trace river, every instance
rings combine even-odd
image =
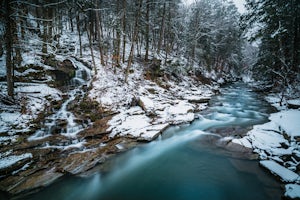
[[[81,177],[66,176],[38,192],[22,199],[61,199],[65,200],[82,199],[92,200],[101,199],[170,199],[174,200],[181,199],[185,200],[194,199],[224,200],[241,199],[280,199],[282,192],[279,183],[269,174],[258,166],[258,161],[245,159],[223,148],[221,144],[229,137],[239,137],[250,129],[252,125],[267,122],[268,114],[273,110],[259,95],[253,92],[244,84],[236,83],[222,88],[221,93],[211,99],[209,108],[199,114],[199,118],[189,125],[175,126],[171,127],[164,132],[161,137],[150,143],[141,145],[131,150],[116,156],[111,159],[103,166],[104,170],[96,172],[89,176]]]

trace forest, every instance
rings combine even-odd
[[[257,174],[263,167],[275,174],[284,185],[261,186],[274,188],[274,193],[261,191],[260,198],[277,198],[277,192],[286,199],[300,198],[299,174],[300,170],[299,128],[300,111],[300,0],[244,0],[245,12],[240,13],[233,0],[195,0],[190,3],[180,0],[23,0],[2,0],[0,12],[0,198],[41,199],[47,195],[48,185],[59,185],[57,181],[66,176],[90,176],[89,184],[98,179],[109,185],[117,170],[113,166],[120,162],[125,168],[122,172],[126,174],[130,167],[129,162],[137,157],[145,157],[145,162],[157,157],[156,162],[162,162],[150,147],[152,143],[165,152],[175,152],[180,144],[191,150],[197,146],[197,151],[203,154],[201,144],[223,156],[256,161],[261,167],[252,171]],[[112,187],[99,192],[91,192],[94,196],[86,199],[111,198],[144,199],[146,193],[151,199],[159,197],[142,190],[134,196],[125,196],[109,193]],[[131,149],[139,148],[144,143],[148,145],[140,155],[130,154]],[[129,152],[128,163],[117,160],[120,152]],[[87,191],[81,191],[78,197],[85,200],[88,195]],[[178,199],[165,192],[166,199]],[[240,193],[234,194],[233,199],[241,199]],[[55,198],[68,199],[64,196],[51,196]],[[249,199],[255,198],[249,189]],[[253,187],[266,183],[258,181]],[[99,171],[101,178],[95,175],[95,171]],[[216,197],[205,196],[211,200]],[[197,159],[191,158],[193,164]],[[214,150],[216,146],[222,150]],[[173,128],[178,127],[177,133]]]

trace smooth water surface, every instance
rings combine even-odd
[[[279,184],[267,173],[258,166],[258,162],[229,157],[217,148],[213,142],[203,146],[203,142],[212,137],[214,141],[221,140],[230,133],[222,134],[222,128],[231,127],[249,128],[253,125],[266,122],[270,109],[269,105],[252,92],[244,84],[235,84],[223,88],[220,95],[216,96],[212,99],[210,108],[201,114],[200,118],[189,125],[171,127],[164,133],[160,139],[139,147],[117,156],[110,160],[106,164],[107,173],[103,174],[97,173],[89,177],[82,178],[78,177],[66,177],[35,194],[24,199],[61,199],[65,200],[82,199],[92,200],[113,199],[125,200],[130,199],[168,199],[175,200],[180,199],[184,200],[195,199],[213,200],[252,199],[258,200],[271,199],[280,199],[281,192]],[[220,129],[217,134],[210,131],[214,128]]]

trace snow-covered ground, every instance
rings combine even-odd
[[[261,160],[260,164],[272,173],[280,178],[281,181],[286,184],[285,189],[285,196],[291,198],[300,198],[300,178],[299,174],[300,158],[300,109],[289,109],[285,106],[280,104],[280,98],[273,94],[265,98],[280,111],[276,113],[271,114],[269,118],[270,122],[260,125],[254,126],[252,130],[248,132],[246,136],[240,139],[235,139],[231,141],[249,148],[253,148],[253,151],[259,154]],[[300,105],[299,99],[296,99],[291,102],[295,105]]]
[[[145,79],[143,74],[142,65],[137,63],[132,66],[134,73],[129,75],[127,84],[124,81],[124,70],[117,69],[115,73],[111,70],[100,67],[97,69],[98,73],[96,78],[93,83],[93,87],[89,94],[90,98],[99,102],[104,108],[112,110],[117,113],[109,122],[110,128],[107,130],[111,131],[110,137],[123,136],[133,137],[144,140],[152,140],[158,136],[168,125],[174,124],[187,123],[192,121],[196,118],[194,112],[206,109],[209,98],[213,95],[212,86],[200,84],[191,78],[186,78],[178,83],[170,80],[165,82],[165,86],[161,86],[153,81]]]

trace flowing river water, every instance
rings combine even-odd
[[[253,92],[245,85],[241,83],[237,83],[222,88],[221,93],[210,100],[210,108],[200,113],[199,118],[189,125],[171,127],[163,133],[161,137],[154,141],[140,146],[112,158],[103,166],[105,172],[97,172],[85,177],[79,177],[67,176],[36,193],[26,197],[23,199],[61,199],[65,200],[82,199],[92,200],[113,199],[158,199],[187,200],[192,199],[227,200],[238,199],[248,200],[280,199],[282,192],[279,183],[269,174],[258,166],[258,160],[249,160],[236,155],[222,147],[227,138],[236,137],[247,132],[253,125],[267,122],[268,114],[273,110],[259,95]]]

